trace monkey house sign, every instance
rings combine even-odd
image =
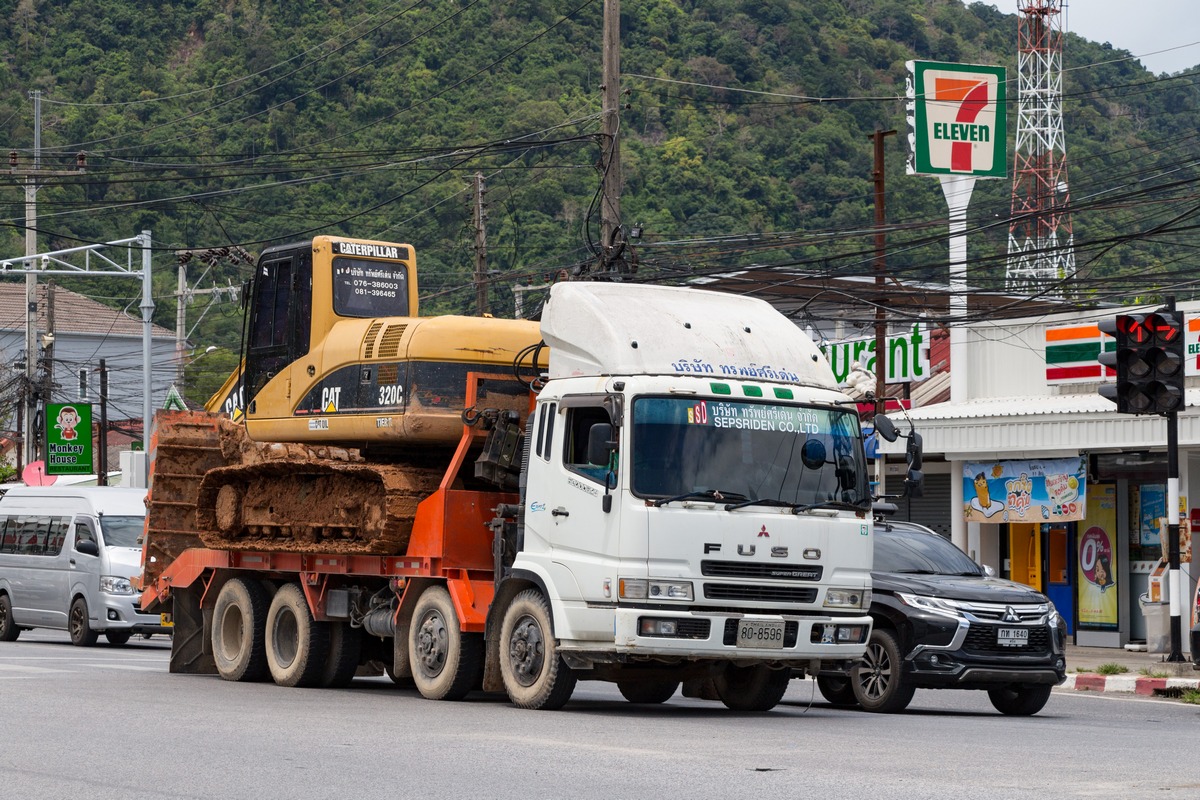
[[[984,178],[1006,178],[1006,73],[1003,67],[920,61],[910,61],[907,87],[910,148],[907,168],[908,174],[931,175],[960,175]]]
[[[46,452],[46,474],[51,475],[89,475],[93,473],[92,423],[92,406],[86,403],[46,404],[47,447]]]

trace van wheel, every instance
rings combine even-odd
[[[131,637],[131,631],[105,631],[105,636],[108,642],[113,645],[123,645],[127,643]]]
[[[328,654],[329,640],[328,624],[314,621],[303,591],[297,583],[289,583],[279,589],[271,602],[266,621],[266,657],[271,676],[278,685],[292,687],[308,687],[317,685],[321,679]]]
[[[578,678],[559,655],[553,632],[549,606],[543,595],[536,589],[527,589],[517,595],[504,613],[499,644],[501,673],[506,691],[512,703],[518,707],[537,710],[558,710],[570,699]]]
[[[92,629],[90,625],[87,604],[83,598],[76,598],[70,608],[68,626],[71,641],[75,646],[88,647],[93,646],[98,638],[98,632]]]
[[[268,673],[265,650],[265,623],[269,601],[267,592],[258,581],[235,578],[223,584],[214,606],[210,632],[213,658],[217,671],[223,679],[230,681],[257,681],[265,679]]]
[[[460,700],[477,685],[483,670],[484,643],[482,635],[463,633],[455,609],[448,591],[441,585],[428,587],[421,595],[414,610],[409,629],[409,662],[416,687],[424,697],[434,700]]]
[[[14,641],[18,638],[20,631],[13,618],[11,602],[7,594],[0,594],[0,641],[9,642]]]

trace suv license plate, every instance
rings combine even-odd
[[[1028,642],[1029,632],[1027,628],[999,628],[997,634],[997,642],[999,646],[1018,647],[1022,647],[1027,646]]]
[[[738,622],[736,643],[736,647],[746,647],[776,649],[783,649],[784,621],[763,621],[743,620]]]

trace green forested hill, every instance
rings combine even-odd
[[[46,167],[71,168],[79,151],[87,152],[87,174],[55,180],[38,194],[42,250],[154,232],[160,323],[174,326],[174,267],[177,248],[242,244],[250,250],[323,232],[412,242],[417,247],[425,311],[472,312],[474,301],[468,181],[477,171],[486,177],[493,312],[512,314],[512,285],[533,283],[587,260],[598,233],[602,0],[360,0],[88,0],[0,0],[8,25],[0,34],[0,135],[27,165],[33,140],[32,89],[43,94],[43,156]],[[741,263],[793,265],[841,274],[869,274],[872,130],[903,127],[904,61],[915,58],[1005,65],[1015,85],[1017,20],[987,4],[940,0],[624,0],[622,7],[624,221],[645,226],[638,278],[665,281]],[[1197,243],[1193,220],[1200,97],[1195,75],[1153,76],[1120,51],[1067,35],[1064,108],[1081,300],[1146,295],[1169,285],[1186,297],[1186,266]],[[891,270],[906,277],[945,279],[944,205],[936,180],[904,176],[902,136],[887,140]],[[972,202],[972,282],[994,286],[1003,279],[1010,182],[980,182]],[[22,191],[13,178],[0,182],[0,252],[22,253]],[[207,315],[193,340],[236,347],[235,313]],[[115,302],[136,296],[139,287],[94,280],[72,288]],[[237,267],[223,267],[204,275],[204,283],[241,279]],[[1015,101],[1009,109],[1009,132],[1016,130]]]

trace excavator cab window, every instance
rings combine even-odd
[[[277,257],[265,257],[257,266],[251,301],[245,383],[247,400],[251,401],[267,382],[290,363],[308,353],[311,324],[311,258],[303,250],[280,253]]]

